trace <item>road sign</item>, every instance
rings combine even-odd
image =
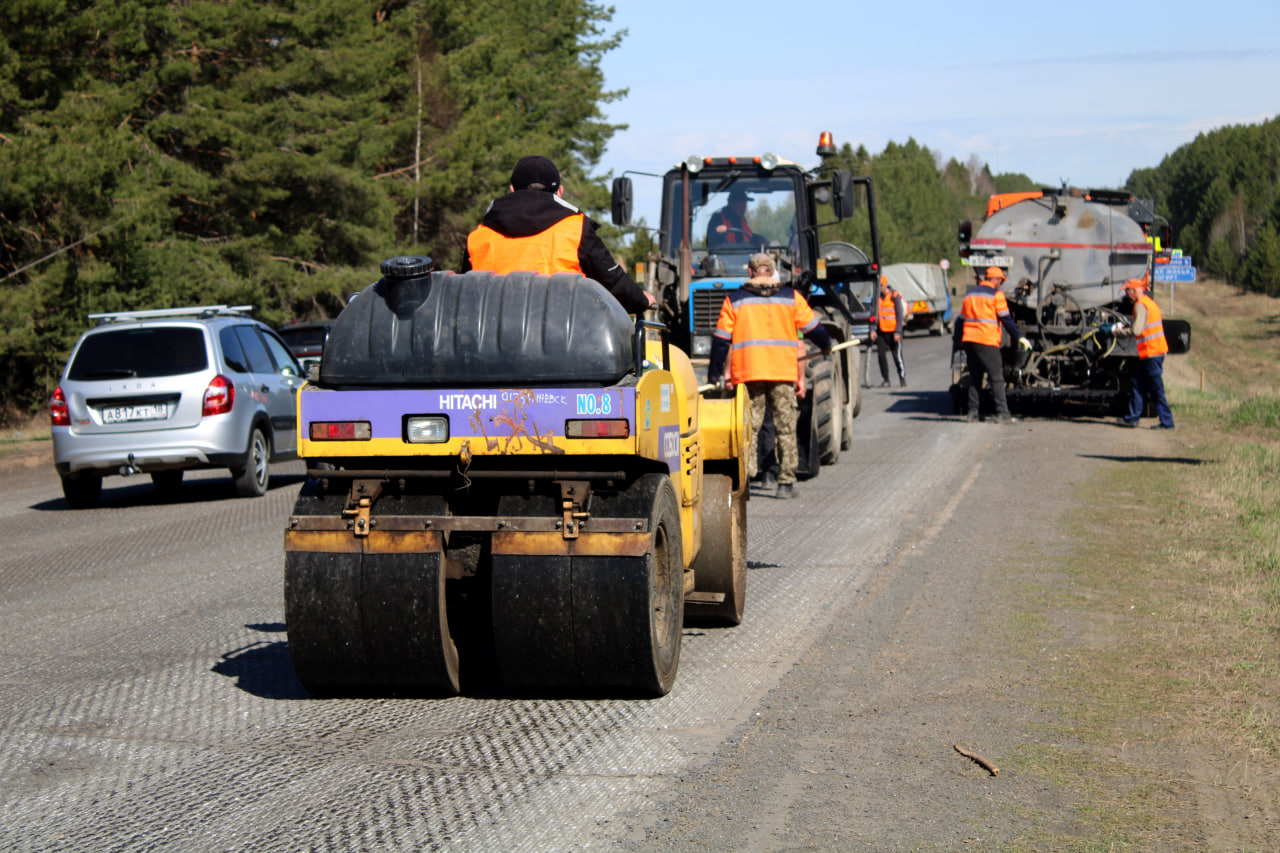
[[[948,270],[950,266],[949,260],[944,258],[940,262],[940,267],[944,270]]]
[[[1166,283],[1173,282],[1196,282],[1196,267],[1186,265],[1164,264],[1155,266],[1154,281]]]
[[[1175,257],[1171,257],[1167,263],[1174,266],[1188,266],[1193,265],[1193,259],[1189,256],[1179,256]]]

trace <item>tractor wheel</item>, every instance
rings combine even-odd
[[[831,464],[839,457],[839,434],[835,417],[835,406],[833,396],[833,384],[832,363],[829,358],[810,359],[808,386],[811,399],[812,418],[818,437],[818,459],[821,464]]]
[[[352,550],[328,551],[285,546],[285,620],[290,654],[299,682],[316,696],[394,693],[454,695],[459,691],[458,652],[449,631],[445,602],[445,570],[442,552],[369,551],[370,539],[341,539],[355,546]],[[294,515],[340,515],[346,501],[345,494],[324,494],[315,480],[305,486],[295,506]],[[423,514],[444,514],[444,499],[417,496],[411,511]],[[386,514],[401,514],[405,508],[383,504],[400,502],[383,498],[374,507]]]
[[[685,601],[685,620],[687,624],[702,626],[735,626],[741,623],[744,611],[747,577],[746,555],[747,539],[746,512],[746,492],[734,495],[732,477],[720,474],[704,474],[702,497],[702,547],[692,564],[697,592],[723,593],[723,601],[714,603]]]
[[[820,447],[819,436],[815,421],[809,412],[802,410],[797,422],[797,431],[796,436],[798,455],[797,480],[806,480],[817,477],[820,472]]]
[[[863,355],[861,347],[854,347],[849,350],[848,362],[849,366],[849,374],[846,378],[849,386],[850,400],[848,407],[848,415],[844,421],[844,435],[842,439],[842,450],[849,450],[852,445],[852,420],[860,414],[862,407],[862,386]]]
[[[560,689],[614,692],[655,696],[667,694],[674,682],[678,665],[683,617],[683,555],[678,498],[668,475],[647,474],[615,497],[593,496],[589,507],[593,516],[642,520],[653,536],[650,551],[644,557],[494,554],[492,558],[492,607],[495,654],[500,677],[507,686],[518,689]],[[520,498],[502,498],[499,515],[519,515]]]

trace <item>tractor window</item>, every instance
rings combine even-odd
[[[729,180],[723,175],[699,176],[692,178],[690,190],[691,214],[690,235],[693,249],[709,248],[720,254],[757,251],[762,247],[795,247],[795,181],[788,176],[758,177],[751,175]],[[667,205],[671,218],[668,226],[671,237],[670,251],[674,253],[678,248],[683,232],[681,220],[681,184],[676,181],[668,185],[668,192],[673,193]]]

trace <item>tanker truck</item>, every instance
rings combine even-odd
[[[1067,188],[994,196],[976,235],[969,220],[959,226],[960,253],[979,278],[988,266],[1002,267],[1008,276],[1004,288],[1012,314],[1033,347],[1024,354],[1008,340],[1003,341],[1004,373],[1009,404],[1026,411],[1040,406],[1055,411],[1074,404],[1122,414],[1137,359],[1136,341],[1115,332],[1133,318],[1124,312],[1122,288],[1126,280],[1153,276],[1153,247],[1147,236],[1161,228],[1150,203],[1123,192]],[[1190,325],[1184,321],[1165,317],[1164,327],[1170,353],[1185,353],[1190,347]],[[963,413],[968,407],[968,375],[966,367],[956,364],[950,391],[954,412]]]
[[[285,618],[290,657],[301,685],[317,695],[457,694],[468,677],[483,685],[495,677],[510,689],[663,696],[676,679],[683,624],[735,625],[743,618],[746,580],[746,393],[713,400],[700,398],[690,360],[666,340],[658,324],[632,319],[599,283],[576,274],[433,273],[429,258],[410,256],[383,261],[381,279],[356,295],[333,323],[323,355],[297,396],[298,447],[308,474],[285,529]]]

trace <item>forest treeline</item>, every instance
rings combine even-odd
[[[279,0],[270,4],[241,0],[115,0],[28,0],[0,5],[0,362],[0,421],[42,406],[90,312],[202,304],[252,304],[267,322],[334,316],[347,295],[373,280],[379,260],[399,253],[431,254],[442,268],[456,268],[468,233],[492,198],[505,191],[512,164],[526,152],[546,153],[561,166],[570,200],[606,221],[607,177],[594,175],[602,153],[618,127],[607,122],[603,107],[626,92],[606,90],[599,60],[623,38],[608,29],[612,9],[586,0]],[[1276,195],[1279,123],[1209,133],[1129,180],[1133,191],[1153,197],[1201,268],[1263,290],[1280,280],[1280,212]],[[992,175],[976,157],[960,164],[908,139],[875,154],[844,145],[839,165],[875,178],[884,261],[956,261],[956,223],[982,214],[987,194],[1040,186],[1025,175]],[[625,235],[607,225],[601,230],[622,254],[643,251]],[[855,222],[833,238],[867,244]]]

